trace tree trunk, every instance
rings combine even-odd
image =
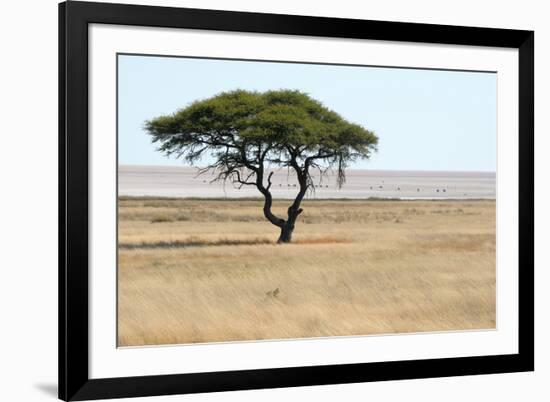
[[[303,211],[300,207],[296,209],[295,205],[288,208],[288,218],[281,227],[281,232],[279,238],[277,242],[280,243],[290,243],[292,240],[292,236],[297,218]]]
[[[277,243],[290,243],[292,239],[292,234],[294,229],[294,225],[290,225],[286,222],[281,229],[281,232],[278,240]]]
[[[271,210],[272,204],[272,196],[270,190],[272,183],[271,178],[275,172],[270,172],[267,178],[268,185],[264,188],[263,181],[263,159],[261,166],[255,170],[256,176],[256,186],[260,192],[264,195],[264,205],[263,210],[265,218],[276,226],[280,228],[281,232],[279,237],[277,243],[290,243],[292,239],[292,234],[294,230],[297,218],[303,211],[300,205],[304,197],[308,187],[307,178],[307,165],[302,172],[296,161],[296,156],[294,156],[291,164],[296,171],[300,186],[300,190],[291,206],[287,209],[288,219],[286,220],[282,219],[273,214]]]

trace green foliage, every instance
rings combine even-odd
[[[281,166],[291,166],[293,160],[306,167],[306,163],[314,167],[337,165],[342,172],[347,163],[358,158],[368,158],[376,148],[378,139],[375,134],[359,125],[351,123],[302,92],[293,90],[258,92],[237,90],[222,93],[208,99],[197,101],[171,115],[161,116],[147,122],[145,126],[153,141],[159,144],[159,150],[166,154],[184,158],[193,164],[209,153],[219,162],[212,169],[258,167],[265,162]]]

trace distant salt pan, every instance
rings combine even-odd
[[[355,199],[374,198],[433,199],[494,199],[496,195],[496,174],[492,172],[396,171],[364,170],[348,170],[346,184],[340,190],[336,186],[335,176],[330,176],[315,180],[315,191],[308,194],[308,199],[347,198]],[[203,198],[238,198],[261,197],[260,193],[252,186],[245,186],[239,189],[229,183],[210,183],[214,176],[206,175],[197,176],[197,169],[190,167],[120,165],[118,179],[119,195],[128,196],[194,197]],[[285,170],[276,170],[273,176],[272,191],[274,198],[290,199],[295,197],[297,189],[295,175]]]

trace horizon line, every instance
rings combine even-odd
[[[495,170],[449,170],[441,169],[443,170],[411,169],[388,169],[356,168],[347,168],[346,171],[376,171],[399,172],[437,172],[460,173],[491,173],[495,174],[498,172]],[[161,167],[170,168],[188,168],[199,169],[204,168],[200,166],[186,165],[168,165],[160,164],[162,165],[139,164],[132,164],[118,163],[117,166],[118,168],[123,167],[146,167],[163,168]],[[268,168],[274,170],[284,170],[284,168]]]

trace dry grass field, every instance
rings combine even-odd
[[[278,229],[261,217],[261,200],[204,200],[129,198],[119,200],[118,344],[124,346],[271,339],[495,328],[495,201],[412,201],[346,200],[304,201],[304,213],[298,219],[293,244],[277,245]],[[282,215],[289,201],[276,201],[274,211]]]

